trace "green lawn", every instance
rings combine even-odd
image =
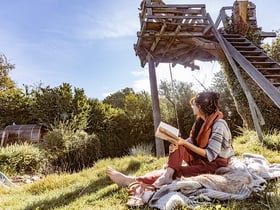
[[[166,161],[166,157],[158,159],[149,155],[132,155],[119,158],[99,160],[93,167],[84,170],[78,173],[70,174],[58,174],[50,175],[32,184],[28,184],[18,187],[6,189],[7,188],[0,188],[0,209],[57,209],[87,209],[91,210],[106,209],[119,209],[117,210],[127,209],[126,205],[127,193],[126,189],[117,187],[117,185],[112,183],[106,175],[106,166],[109,165],[127,174],[140,175],[152,170],[161,168]],[[219,203],[214,203],[209,206],[202,207],[198,209],[258,209],[262,210],[266,209],[279,210],[280,202],[280,180],[268,185],[267,191],[273,191],[274,195],[263,193],[254,195],[244,201],[230,201]],[[270,163],[280,163],[280,151],[275,151],[267,149],[264,144],[259,142],[254,132],[247,132],[241,137],[234,139],[234,148],[238,156],[245,152],[260,154],[264,155]],[[280,134],[266,137],[271,141],[280,141]],[[151,209],[146,206],[140,209]],[[180,210],[185,208],[176,208]]]

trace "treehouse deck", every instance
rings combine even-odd
[[[134,47],[136,53],[139,57],[143,68],[147,62],[147,54],[150,53],[156,63],[172,63],[173,65],[180,64],[185,67],[189,67],[193,69],[199,69],[199,67],[194,64],[194,60],[210,61],[215,60],[222,55],[221,49],[213,33],[211,33],[211,26],[208,20],[204,4],[180,5],[168,5],[158,2],[152,2],[146,1],[146,3],[142,5],[142,10],[139,15],[140,19],[141,30],[137,34],[138,39]]]
[[[280,85],[280,68],[279,64],[269,57],[260,49],[250,41],[240,34],[232,33],[225,33],[224,30],[228,26],[227,18],[225,10],[233,10],[233,7],[224,7],[220,10],[220,14],[215,24],[212,21],[210,15],[206,12],[206,8],[204,4],[166,4],[159,0],[144,0],[141,5],[139,16],[140,20],[140,30],[137,34],[138,39],[134,47],[136,54],[139,57],[142,68],[148,61],[149,55],[156,65],[160,63],[170,63],[174,66],[180,64],[193,70],[200,68],[193,62],[196,60],[206,61],[221,60],[232,58],[235,63],[230,64],[236,66],[241,66],[244,70],[280,109],[280,92],[278,88]],[[248,23],[252,28],[257,28],[255,16],[254,6],[248,7]],[[245,22],[240,29],[235,29],[242,33],[246,28]],[[262,32],[262,36],[273,36],[273,33],[268,33]],[[223,27],[218,29],[220,22],[223,22]],[[237,76],[240,82],[241,78]]]

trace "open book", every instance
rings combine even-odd
[[[166,123],[162,122],[161,121],[156,131],[155,136],[158,138],[169,141],[170,143],[174,144],[178,141],[179,135],[179,129],[176,128]]]

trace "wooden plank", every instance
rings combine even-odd
[[[192,19],[203,20],[207,20],[207,17],[203,16],[183,16],[169,15],[160,14],[156,15],[146,15],[145,18],[150,19],[156,19],[154,20],[159,19],[185,19],[187,20]]]
[[[259,36],[264,37],[269,37],[273,38],[277,36],[278,35],[274,32],[261,32],[261,35]]]
[[[156,4],[158,5],[147,3],[146,6],[148,8],[176,8],[174,9],[179,8],[205,8],[205,4],[160,4],[162,5]]]
[[[160,33],[154,33],[153,35],[149,33],[145,33],[144,35],[140,36],[140,33],[137,33],[137,36],[143,38],[149,38],[158,36],[165,37],[172,37],[176,36],[181,37],[199,37],[203,36],[203,33],[201,32],[180,32],[177,34],[174,32],[165,32],[164,34],[160,35],[158,34]]]
[[[184,15],[201,15],[203,14],[201,10],[202,9],[187,9],[189,8],[185,9],[166,9],[158,8],[160,9],[154,8],[153,10],[153,14],[155,14],[160,13],[158,14],[164,13],[164,14],[168,13],[172,13]]]

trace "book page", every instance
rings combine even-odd
[[[179,129],[176,128],[166,123],[162,122],[161,121],[157,129],[155,136],[164,140],[170,141],[171,143],[175,143],[177,141],[179,134]]]
[[[174,136],[178,137],[179,135],[179,130],[176,128],[164,122],[160,122],[159,127],[162,128],[166,129],[167,130],[173,134]]]

